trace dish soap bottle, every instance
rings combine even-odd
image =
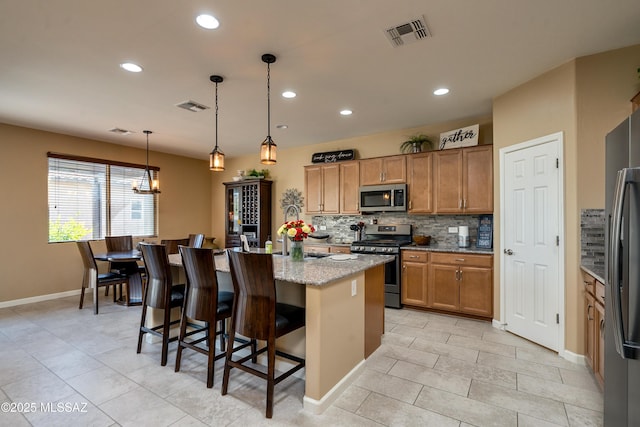
[[[270,254],[272,254],[273,246],[270,235],[269,235],[266,241],[265,242],[265,253]]]

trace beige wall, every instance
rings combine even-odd
[[[331,151],[343,149],[356,149],[357,159],[400,154],[400,145],[407,137],[420,132],[431,136],[436,144],[440,133],[474,124],[480,124],[480,144],[492,144],[493,130],[490,116],[484,116],[449,122],[436,125],[400,130],[300,147],[287,149],[282,144],[278,146],[278,163],[272,166],[261,165],[259,159],[259,140],[255,146],[255,152],[248,155],[232,159],[228,159],[225,163],[225,172],[212,173],[212,212],[224,212],[224,189],[223,182],[231,181],[237,170],[262,169],[269,169],[270,173],[269,179],[274,181],[272,193],[272,213],[273,217],[272,232],[272,239],[275,243],[275,232],[283,220],[283,212],[280,206],[280,200],[284,191],[289,188],[295,188],[304,193],[304,171],[303,166],[311,164],[311,157],[313,153]],[[220,243],[224,238],[224,220],[222,216],[214,215],[214,221],[212,225],[214,233]],[[305,219],[309,218],[303,215]]]
[[[494,163],[499,166],[499,149],[560,131],[564,134],[564,182],[565,300],[565,349],[578,354],[584,354],[583,303],[584,295],[579,277],[580,253],[580,208],[604,208],[604,135],[631,112],[629,100],[635,93],[638,84],[635,71],[640,51],[640,45],[577,59],[548,72],[494,99],[493,123],[494,127]],[[494,208],[494,232],[495,252],[500,254],[500,198],[496,196]],[[500,257],[495,256],[495,307],[499,307],[500,297]],[[495,167],[494,194],[500,195],[499,168]]]
[[[2,197],[2,207],[0,211],[0,275],[2,282],[0,289],[0,302],[79,289],[81,284],[82,266],[76,245],[72,243],[48,244],[47,174],[47,151],[144,164],[146,151],[122,146],[47,132],[0,124],[0,193]],[[186,237],[189,233],[202,232],[209,235],[211,231],[211,184],[207,162],[173,155],[151,152],[150,163],[160,167],[160,182],[162,192],[159,203],[159,238],[173,238]],[[104,250],[103,242],[96,242],[92,245],[96,250]]]

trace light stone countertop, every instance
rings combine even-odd
[[[402,246],[400,250],[411,250],[420,251],[437,252],[441,252],[464,253],[471,254],[494,255],[493,249],[477,248],[473,246],[466,248],[460,248],[456,245],[447,245],[433,244],[428,246],[420,246],[414,245]]]
[[[601,283],[603,284],[605,283],[604,276],[604,267],[597,267],[581,265],[581,269],[593,277]]]
[[[273,254],[274,277],[278,280],[307,285],[322,286],[330,283],[364,271],[372,267],[393,261],[394,257],[390,255],[377,255],[355,254],[358,258],[341,261],[334,260],[329,257],[317,258],[307,258],[302,262],[293,262],[288,258],[281,255]],[[215,255],[216,271],[225,272],[230,272],[226,255]],[[169,261],[172,266],[182,266],[180,254],[170,254]]]

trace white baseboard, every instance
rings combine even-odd
[[[573,363],[581,365],[587,365],[585,356],[569,351],[565,349],[564,351],[559,352],[559,356]]]
[[[43,295],[32,297],[0,302],[0,308],[4,308],[45,301],[51,300],[73,296],[80,294],[80,288],[75,290],[67,291],[58,293]]]
[[[492,319],[492,326],[497,329],[502,330],[504,331],[506,328],[506,324],[499,321],[495,319]]]
[[[304,396],[303,401],[303,405],[304,409],[316,415],[319,415],[331,405],[357,377],[364,368],[365,360],[363,360],[357,365],[330,390],[319,400],[314,399]]]

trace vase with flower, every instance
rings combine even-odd
[[[311,225],[307,224],[302,220],[294,220],[292,221],[288,221],[281,225],[277,232],[278,234],[283,236],[291,241],[290,252],[290,260],[296,262],[303,261],[304,255],[304,249],[303,242],[308,236],[308,234],[314,232],[315,228]]]

